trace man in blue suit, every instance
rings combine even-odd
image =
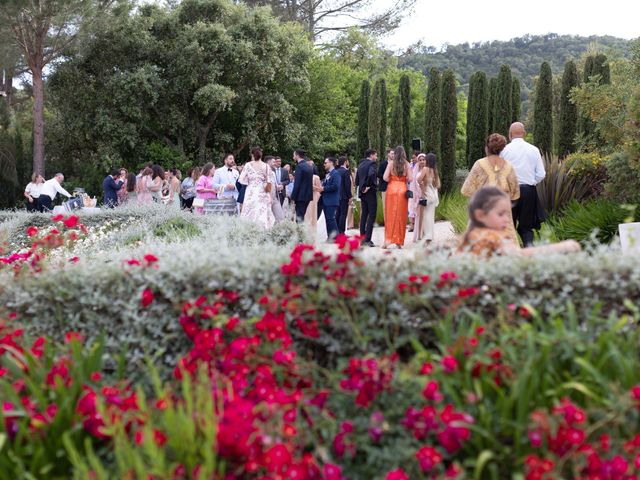
[[[291,198],[295,203],[296,223],[303,223],[307,208],[310,202],[313,198],[313,169],[306,160],[304,151],[299,149],[294,151],[293,160],[298,163],[294,173],[294,185]]]
[[[322,183],[322,191],[321,196],[323,205],[323,209],[325,217],[328,240],[333,240],[338,233],[337,216],[338,209],[340,205],[341,181],[341,176],[336,169],[336,159],[333,157],[327,157],[324,162],[324,167],[327,173]]]
[[[113,169],[109,175],[104,178],[102,186],[104,194],[103,195],[103,203],[105,207],[110,208],[114,208],[118,203],[117,194],[118,190],[122,187],[124,183],[124,179],[120,178],[120,169]]]
[[[349,160],[345,155],[338,158],[338,167],[335,171],[340,174],[341,179],[340,198],[340,203],[337,216],[338,230],[339,233],[344,234],[346,230],[346,218],[347,220],[349,206],[352,198],[352,188],[351,173],[349,169]]]

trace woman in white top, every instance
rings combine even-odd
[[[24,193],[26,200],[26,205],[27,211],[31,212],[40,211],[39,198],[41,189],[44,182],[44,177],[38,173],[34,172],[31,178],[31,182],[26,186]]]
[[[245,193],[244,201],[240,216],[254,222],[265,229],[271,228],[275,222],[271,204],[272,200],[271,191],[276,187],[272,182],[271,171],[270,167],[262,161],[262,151],[260,147],[254,147],[251,151],[252,160],[245,165],[239,178],[239,183],[247,186]],[[271,187],[266,187],[268,183]],[[268,192],[264,190],[268,188]]]

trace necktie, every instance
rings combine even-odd
[[[228,172],[232,172],[232,168],[228,168]]]

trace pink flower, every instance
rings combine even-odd
[[[145,289],[142,293],[141,298],[141,302],[142,306],[146,308],[147,307],[154,301],[154,296],[153,292],[149,289]]]
[[[405,472],[401,469],[400,468],[391,471],[387,473],[384,480],[409,480],[409,478]]]
[[[442,456],[434,447],[425,446],[420,449],[416,452],[415,456],[419,463],[420,467],[423,472],[429,472],[442,462]]]
[[[63,221],[64,226],[68,228],[75,228],[77,225],[79,221],[79,217],[78,217],[74,215],[70,215],[68,218]]]
[[[27,236],[32,237],[38,233],[38,228],[34,226],[29,226],[27,229],[26,234],[27,232]]]
[[[451,373],[455,372],[458,368],[458,363],[455,357],[450,355],[449,355],[442,357],[442,366],[445,372],[450,373]]]

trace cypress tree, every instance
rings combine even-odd
[[[488,89],[487,78],[484,72],[477,72],[472,76],[473,86],[473,90],[470,89],[470,96],[468,105],[467,142],[468,148],[467,163],[470,168],[475,161],[485,156],[484,150],[487,133],[488,109]]]
[[[488,111],[487,128],[486,137],[495,131],[494,129],[495,123],[495,102],[497,86],[497,78],[493,77],[489,81],[488,90],[488,94],[487,113]]]
[[[599,54],[594,57],[592,75],[600,75],[599,85],[606,85],[611,83],[609,62],[608,64],[606,55],[602,54]]]
[[[520,100],[521,92],[521,88],[519,79],[514,77],[512,85],[512,112],[511,123],[519,121],[521,112],[521,98]]]
[[[443,193],[448,193],[452,191],[454,186],[456,165],[456,142],[457,120],[457,101],[455,76],[452,70],[448,69],[443,73],[442,80],[442,92],[441,117],[442,121],[441,132],[440,163],[442,175],[442,189]]]
[[[368,133],[369,123],[370,81],[364,80],[361,85],[359,105],[357,131],[356,154],[356,158],[359,158],[364,155],[365,150],[370,146]]]
[[[375,149],[381,155],[383,155],[386,147],[387,125],[387,100],[386,81],[383,79],[378,79],[374,85],[369,111],[369,126],[368,133],[370,146]]]
[[[404,145],[403,140],[404,140],[403,107],[401,99],[398,95],[395,97],[392,113],[390,129],[390,145],[392,149],[399,145]]]
[[[400,78],[399,93],[401,106],[402,120],[402,142],[397,145],[403,144],[408,152],[411,145],[410,117],[411,115],[411,89],[409,76],[405,74]]]
[[[536,97],[534,109],[534,123],[533,136],[534,144],[540,149],[543,154],[552,154],[553,130],[552,107],[553,100],[552,81],[552,74],[550,66],[547,62],[543,62],[541,66],[540,75],[536,87]]]
[[[424,146],[425,152],[432,152],[436,154],[437,158],[440,158],[441,99],[441,75],[438,69],[432,67],[430,70],[425,112],[425,137]]]
[[[575,152],[575,139],[577,128],[577,122],[578,118],[576,105],[570,101],[571,89],[577,86],[579,80],[576,66],[573,61],[568,61],[565,65],[562,80],[562,88],[560,102],[559,134],[558,139],[558,154],[561,159],[570,153]]]
[[[584,140],[585,139],[590,138],[595,128],[595,125],[589,117],[585,115],[581,115],[579,122],[579,131]],[[583,82],[587,84],[590,80],[590,76],[594,75],[594,61],[595,57],[591,55],[585,59],[585,63],[583,73]]]
[[[502,65],[499,74],[497,81],[495,101],[495,108],[494,131],[508,137],[508,132],[512,117],[512,93],[513,85],[511,71],[509,65]]]
[[[472,118],[473,104],[474,92],[476,81],[476,77],[478,72],[471,75],[469,82],[469,90],[467,106],[466,119],[466,131],[465,154],[465,159],[469,159],[470,143],[470,134]]]

